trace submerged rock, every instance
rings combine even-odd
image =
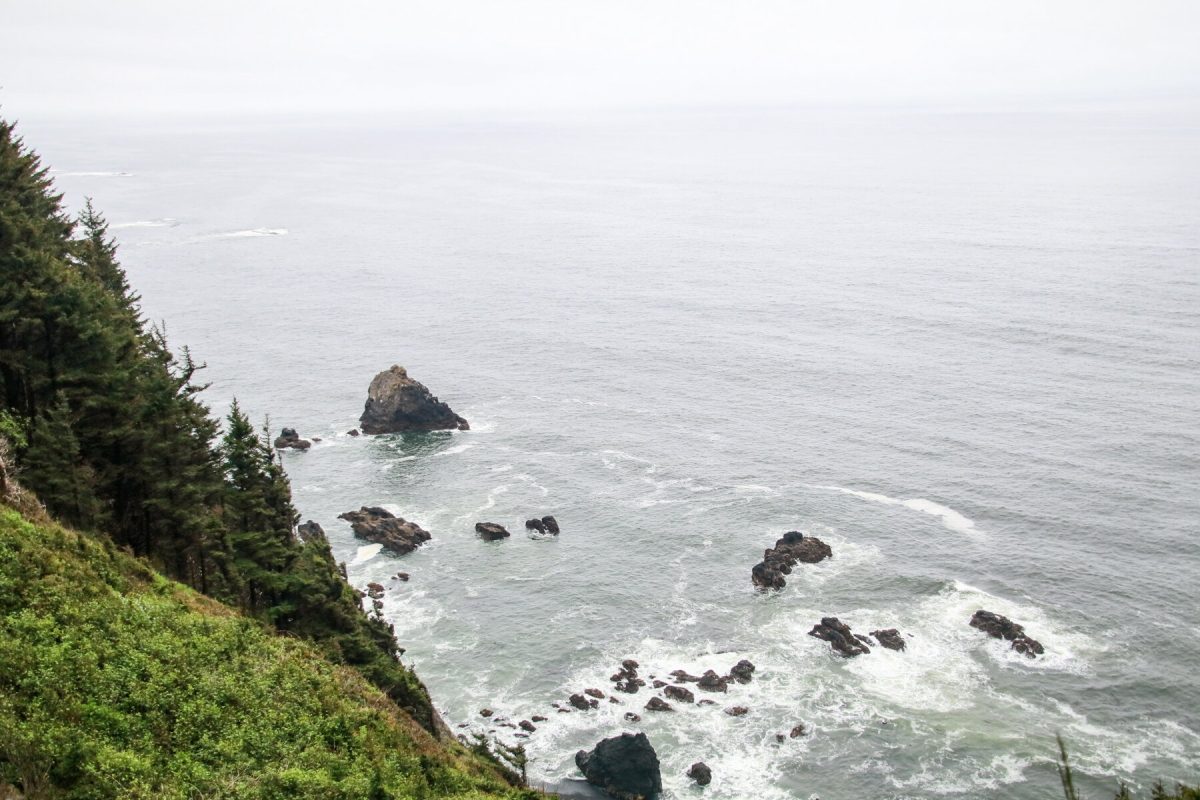
[[[407,554],[431,538],[430,534],[415,523],[404,520],[379,507],[363,507],[358,511],[340,513],[339,518],[350,522],[355,536],[368,542],[381,544],[386,549],[398,555]]]
[[[809,632],[809,635],[828,641],[836,652],[843,656],[848,657],[869,653],[870,649],[862,637],[853,634],[849,626],[834,617],[821,618],[823,620]]]
[[[712,777],[711,769],[707,765],[702,762],[696,762],[691,766],[686,774],[690,778],[695,781],[698,786],[706,786],[711,783]]]
[[[653,797],[662,791],[661,771],[657,756],[644,733],[626,733],[603,740],[591,751],[579,750],[575,758],[576,764],[588,781],[619,800],[636,800]]]
[[[470,425],[436,397],[421,383],[409,377],[403,367],[393,365],[390,369],[377,374],[369,386],[368,397],[360,422],[362,433],[377,434],[397,432],[445,430],[468,430]]]
[[[869,634],[876,639],[882,647],[897,651],[904,651],[906,648],[906,643],[898,630],[894,628],[873,631]]]
[[[724,709],[724,713],[731,716],[736,717],[744,716],[749,712],[749,708],[745,706],[733,706],[728,708]]]
[[[979,609],[971,618],[970,625],[985,632],[994,638],[1003,639],[1011,642],[1012,649],[1029,657],[1033,658],[1044,653],[1044,648],[1041,643],[1027,635],[1022,626],[1001,615]]]
[[[504,526],[494,523],[480,522],[475,524],[475,530],[485,541],[493,541],[509,537],[511,535]]]
[[[305,450],[311,447],[311,442],[301,438],[295,429],[284,427],[281,432],[281,435],[274,440],[274,446],[276,450],[292,448],[291,449]]]
[[[832,556],[832,549],[821,540],[798,531],[789,531],[776,542],[775,546],[765,551],[763,561],[752,568],[752,583],[759,588],[770,589],[782,589],[787,584],[784,575],[790,574],[792,567],[798,563],[816,563]]]

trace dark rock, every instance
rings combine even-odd
[[[640,665],[635,659],[627,659],[622,661],[621,668],[627,672],[632,672],[636,673]]]
[[[608,700],[610,704],[621,704],[621,701],[619,700],[614,696],[610,696],[609,695]]]
[[[588,781],[619,800],[636,800],[653,797],[662,791],[661,771],[657,756],[644,733],[625,733],[618,736],[603,740],[590,752],[581,750],[576,755],[576,764]]]
[[[546,530],[550,533],[556,535],[560,533],[559,525],[554,517],[549,515],[543,517],[541,520]]]
[[[581,694],[576,693],[571,695],[568,699],[569,704],[578,710],[589,710],[592,706],[587,698]]]
[[[494,712],[493,710],[488,708],[484,708],[479,711],[480,716],[485,718],[489,718],[493,716]]]
[[[323,529],[319,524],[310,520],[297,526],[297,534],[302,542],[317,541],[317,542],[328,541]]]
[[[790,730],[789,734],[789,738],[795,739],[806,735],[807,729],[804,723],[799,723]]]
[[[702,762],[696,762],[688,769],[687,776],[693,780],[700,786],[706,786],[710,784],[712,779],[712,773],[710,768]]]
[[[663,689],[663,694],[667,697],[680,702],[691,703],[695,703],[695,698],[692,692],[686,687],[669,685]]]
[[[357,437],[361,434],[358,429],[352,429],[347,431],[347,435],[353,437]]]
[[[700,677],[691,675],[683,670],[674,670],[670,675],[678,682],[687,682],[696,683],[700,681]]]
[[[312,436],[312,442],[319,442],[323,440],[319,437],[314,436],[313,438]]]
[[[823,618],[809,633],[809,635],[828,641],[836,652],[843,656],[848,657],[869,653],[871,649],[856,637],[847,625],[834,617]]]
[[[547,531],[546,527],[542,521],[537,518],[526,520],[525,525],[526,529],[535,531],[539,533],[546,533]]]
[[[631,694],[637,693],[644,682],[638,679],[633,679],[631,680],[623,680],[614,685],[614,689],[621,692]]]
[[[668,684],[661,680],[655,679],[652,683],[653,688],[658,689],[662,688]]]
[[[305,450],[311,447],[311,442],[301,438],[295,429],[289,428],[283,428],[280,436],[274,440],[274,448],[278,450],[291,448],[292,449]]]
[[[696,683],[698,688],[704,691],[711,692],[727,692],[728,677],[719,675],[712,670],[707,670]]]
[[[787,737],[786,735],[778,732],[775,736],[777,742],[781,743],[786,741]]]
[[[376,582],[371,582],[367,584],[367,596],[373,599],[378,599],[382,597],[385,590],[383,586]]]
[[[534,715],[530,718],[532,722],[543,722],[547,720],[547,717],[540,715]]]
[[[872,631],[870,635],[876,639],[882,647],[893,650],[902,651],[906,649],[906,643],[898,630],[893,628]]]
[[[469,426],[466,420],[454,413],[449,406],[439,400],[421,383],[410,378],[403,367],[393,365],[390,369],[377,374],[370,385],[364,411],[360,419],[360,425],[363,433],[370,434],[416,431],[428,431],[449,429],[468,430]]]
[[[398,572],[394,577],[398,580],[405,582],[409,581],[410,577],[409,573],[403,572]]]
[[[584,690],[584,694],[585,694],[593,698],[601,699],[605,699],[605,694],[598,689],[593,688],[589,688]]]
[[[735,679],[740,683],[749,683],[756,668],[754,664],[747,660],[740,660],[730,671],[730,677]]]
[[[766,589],[782,589],[787,584],[783,576],[790,573],[793,566],[799,563],[815,563],[832,556],[832,549],[818,538],[805,535],[798,531],[790,531],[776,541],[775,547],[765,550],[763,561],[752,568],[752,581],[755,586]]]
[[[527,720],[521,720],[519,723],[519,727],[523,730],[529,732],[536,732],[536,727],[531,721]]]
[[[475,530],[485,541],[494,541],[509,537],[510,534],[504,526],[494,523],[484,522],[480,522],[475,524]]]
[[[724,713],[736,717],[745,716],[748,712],[750,708],[743,706],[735,706],[724,709]]]
[[[641,722],[641,716],[633,712],[625,712],[624,717],[627,721],[634,722]]]
[[[716,705],[716,702],[710,699],[704,698],[696,702],[697,706]]]
[[[647,703],[644,708],[650,711],[674,711],[673,707],[662,699],[658,697],[652,697]]]
[[[431,538],[430,534],[415,523],[406,521],[379,507],[363,507],[358,511],[341,513],[338,518],[349,521],[356,537],[369,542],[382,544],[384,548],[398,555],[402,555],[410,552]]]
[[[1033,658],[1044,653],[1044,648],[1041,643],[1027,635],[1022,626],[1001,615],[979,609],[972,617],[970,625],[986,632],[989,636],[1010,641],[1012,649],[1029,657]]]

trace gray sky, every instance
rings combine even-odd
[[[851,2],[800,0],[640,0],[438,0],[434,2],[267,2],[215,0],[0,0],[0,106],[6,116],[93,113],[127,114],[384,110],[540,110],[659,106],[818,104],[1013,107],[1061,103],[1150,99],[1192,102],[1200,96],[1200,0],[992,0],[910,0]]]

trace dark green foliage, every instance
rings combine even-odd
[[[535,798],[537,793],[512,787],[503,774],[453,741],[437,741],[351,670],[328,663],[307,642],[269,634],[260,624],[157,574],[104,539],[78,534],[52,524],[34,525],[0,504],[0,722],[0,797],[14,787],[29,800],[175,799],[198,798],[359,800],[363,798]]]
[[[1057,760],[1057,767],[1064,794],[1065,800],[1082,800],[1074,785],[1074,779],[1065,744],[1061,736],[1056,736],[1058,749]],[[1151,788],[1150,800],[1200,800],[1200,787],[1188,787],[1179,785],[1173,793],[1168,791],[1160,781]],[[1122,784],[1115,796],[1115,800],[1135,800],[1133,796],[1126,785]]]
[[[266,437],[255,432],[240,408],[233,407],[224,437],[199,395],[205,387],[194,380],[200,368],[185,347],[178,358],[170,351],[163,330],[145,325],[104,220],[89,200],[76,223],[67,217],[38,158],[16,138],[11,125],[0,120],[0,429],[13,448],[21,478],[59,519],[79,527],[101,531],[171,577],[213,597],[235,604],[279,629],[314,640],[332,661],[354,666],[433,732],[437,729],[425,687],[397,660],[398,645],[386,624],[367,617],[334,561],[327,542],[299,542],[293,532],[298,516],[292,504],[289,483]]]

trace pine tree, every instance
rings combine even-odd
[[[22,482],[35,492],[50,511],[60,518],[80,527],[93,527],[98,518],[98,503],[93,492],[94,477],[90,469],[83,461],[78,443],[71,425],[71,413],[65,397],[61,393],[55,402],[34,420],[23,459]]]

